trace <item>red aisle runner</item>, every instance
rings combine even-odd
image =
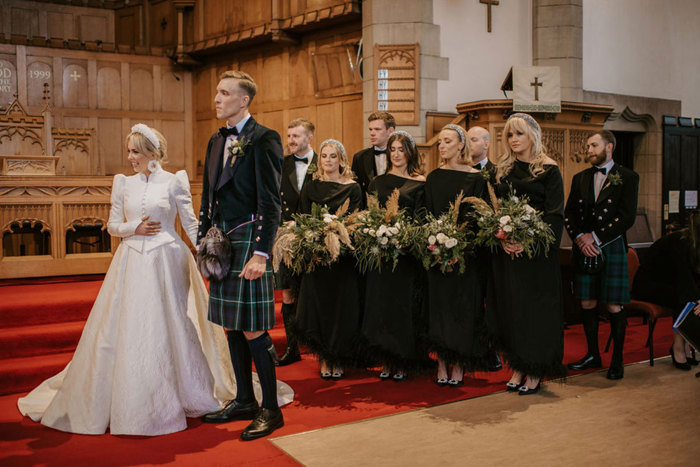
[[[47,465],[51,466],[102,465],[113,466],[162,464],[193,465],[297,465],[294,461],[264,439],[251,442],[242,442],[237,438],[247,422],[241,421],[220,425],[203,424],[198,420],[190,420],[188,430],[160,437],[98,436],[75,435],[56,431],[21,417],[16,407],[18,395],[0,396],[0,465]],[[278,378],[290,384],[296,392],[295,401],[283,409],[286,425],[272,436],[281,436],[473,397],[502,390],[509,374],[506,369],[496,373],[478,373],[475,378],[467,378],[462,388],[440,388],[433,383],[434,375],[414,377],[403,383],[381,382],[376,377],[376,372],[351,371],[346,379],[339,381],[324,381],[319,378],[317,364],[308,356],[301,362],[278,370]],[[627,333],[625,363],[647,360],[649,351],[644,347],[647,327],[637,318],[631,318]],[[585,352],[585,340],[580,326],[573,326],[565,335],[565,362],[576,360]],[[656,356],[667,355],[672,340],[669,319],[659,321],[655,335]],[[606,341],[610,327],[605,324],[601,326],[601,347]],[[604,365],[609,364],[610,354],[604,354]],[[668,360],[656,365],[669,365]]]

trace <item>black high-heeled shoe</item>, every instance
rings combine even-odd
[[[540,391],[541,386],[541,382],[540,380],[535,388],[530,388],[526,385],[522,385],[518,390],[519,396],[531,395],[535,394]]]
[[[438,386],[447,386],[449,381],[447,378],[437,378],[436,381],[435,381]]]
[[[519,383],[511,382],[510,381],[506,383],[506,392],[518,392],[518,391],[522,384],[522,382]]]
[[[682,363],[677,361],[674,354],[673,347],[671,347],[670,350],[670,354],[672,358],[672,362],[674,367],[680,370],[686,371],[690,371],[691,369],[691,364],[687,362],[688,361]]]
[[[452,379],[448,380],[448,385],[451,387],[460,387],[464,385],[464,378],[460,379],[462,380],[458,380]]]
[[[692,355],[688,356],[686,354],[686,359],[689,364],[693,366],[697,366],[700,362],[696,359],[696,353],[695,349],[691,347],[690,350]]]

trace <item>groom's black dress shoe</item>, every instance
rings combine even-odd
[[[572,370],[583,370],[591,368],[602,368],[602,362],[600,356],[594,356],[588,354],[581,359],[568,365],[568,368]]]
[[[279,408],[275,410],[261,408],[251,423],[245,428],[241,434],[241,439],[245,441],[249,441],[269,435],[275,430],[283,426],[284,422],[282,412]]]
[[[242,403],[236,400],[232,400],[225,407],[220,410],[203,416],[201,421],[208,423],[222,423],[237,420],[250,420],[254,419],[259,410],[258,402],[254,401],[247,403]]]

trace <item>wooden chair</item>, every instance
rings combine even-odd
[[[632,299],[630,303],[623,308],[629,313],[642,316],[647,319],[648,327],[648,337],[646,345],[649,349],[649,362],[650,366],[654,366],[654,357],[653,334],[658,318],[670,316],[673,316],[673,310],[664,306],[649,302]],[[627,262],[630,291],[640,264],[639,259],[634,249],[629,247],[627,253]],[[612,334],[608,340],[605,351],[608,352],[612,339]]]

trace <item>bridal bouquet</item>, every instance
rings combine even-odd
[[[410,253],[410,246],[413,242],[417,232],[403,210],[399,209],[399,190],[395,189],[387,201],[384,208],[380,207],[377,198],[371,195],[368,196],[368,209],[358,213],[356,217],[356,227],[353,232],[352,238],[355,249],[354,253],[360,269],[363,273],[367,271],[376,269],[380,271],[383,265],[391,264],[393,270],[396,266],[400,256]]]
[[[460,206],[466,201],[461,191],[454,203],[450,203],[450,209],[437,218],[429,214],[425,225],[420,228],[421,239],[416,244],[415,252],[422,261],[424,267],[428,269],[434,266],[439,266],[442,273],[451,272],[458,266],[460,274],[465,271],[467,259],[475,254],[474,234],[468,227],[468,222],[459,223],[459,216]]]
[[[524,254],[530,259],[541,251],[547,254],[550,246],[554,243],[555,237],[550,227],[542,218],[542,213],[529,205],[529,199],[525,196],[517,197],[511,187],[509,195],[503,199],[498,200],[492,186],[488,183],[488,188],[492,206],[490,206],[482,199],[471,197],[466,200],[475,206],[473,216],[479,228],[476,239],[478,244],[494,248],[500,246],[500,240],[522,244]]]
[[[284,224],[279,228],[273,247],[273,267],[276,272],[281,262],[298,274],[311,272],[318,266],[326,266],[335,262],[340,255],[354,249],[351,242],[350,235],[353,229],[352,220],[356,214],[348,215],[349,198],[334,214],[330,214],[328,208],[314,203],[310,214],[293,214],[293,220]]]

